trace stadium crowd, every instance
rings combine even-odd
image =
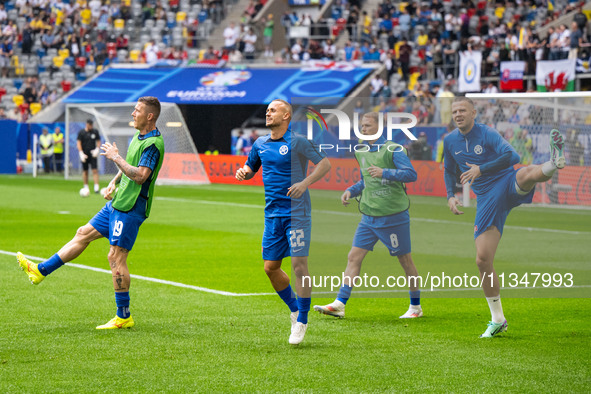
[[[9,114],[15,105],[22,109],[21,117],[27,117],[110,63],[123,62],[155,63],[161,60],[172,60],[180,63],[225,61],[235,63],[254,60],[290,63],[321,59],[349,61],[378,62],[386,65],[388,72],[386,80],[372,82],[372,96],[384,99],[404,95],[413,76],[420,81],[451,80],[457,76],[458,51],[479,50],[483,52],[483,76],[498,76],[501,61],[522,60],[527,62],[527,73],[534,73],[537,60],[573,57],[589,58],[587,17],[581,10],[581,3],[568,0],[504,1],[439,0],[402,2],[383,0],[376,9],[370,9],[360,0],[335,0],[330,18],[313,20],[308,12],[298,13],[296,6],[280,18],[288,38],[283,51],[273,53],[275,28],[273,15],[259,14],[267,0],[249,0],[239,23],[229,22],[223,31],[224,47],[200,48],[199,40],[207,36],[215,24],[222,23],[226,13],[226,0],[141,0],[12,0],[0,4],[0,24],[1,28],[0,65],[2,76],[0,88],[1,105]],[[422,124],[433,120],[435,111],[428,101],[437,94],[430,85],[417,83],[411,93],[419,98],[411,110],[420,114]],[[571,26],[550,27],[542,36],[535,31],[569,12],[576,12]],[[309,27],[310,38],[289,38],[291,28],[300,26]]]

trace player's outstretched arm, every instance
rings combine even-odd
[[[311,174],[302,181],[294,184],[288,189],[287,196],[294,198],[298,198],[302,196],[310,185],[316,182],[322,178],[331,168],[331,164],[327,157],[325,157],[319,161],[314,170]]]
[[[110,144],[109,142],[105,142],[101,147],[103,151],[101,155],[114,162],[121,171],[128,177],[136,183],[140,185],[144,183],[151,175],[152,171],[149,167],[142,166],[138,167],[133,166],[128,163],[119,155],[118,148],[116,147],[116,143]]]
[[[238,169],[235,176],[238,181],[242,181],[251,179],[255,174],[255,173],[248,165],[244,165],[244,167]]]

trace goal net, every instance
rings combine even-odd
[[[556,173],[549,182],[537,184],[533,203],[581,206],[591,206],[591,92],[536,93],[497,94],[467,94],[475,102],[477,117],[476,121],[494,127],[514,147],[521,157],[520,165],[541,164],[549,160],[549,135],[551,130],[555,128],[561,131],[566,140],[565,149],[566,167]]]
[[[65,179],[82,173],[82,167],[77,148],[77,135],[85,128],[87,119],[93,120],[93,127],[98,130],[102,141],[116,144],[124,158],[132,138],[136,131],[133,127],[133,120],[131,116],[136,103],[83,104],[70,104],[66,106],[65,143]],[[164,160],[157,179],[158,184],[209,184],[210,182],[199,155],[179,108],[174,103],[161,103],[161,113],[157,122],[157,127],[163,136],[165,148]],[[115,175],[118,171],[117,165],[100,155],[98,161],[99,175]]]

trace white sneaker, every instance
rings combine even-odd
[[[415,318],[422,317],[423,315],[422,309],[419,305],[418,308],[411,305],[406,313],[400,316],[399,318],[403,319],[408,318]]]
[[[294,327],[297,322],[297,319],[299,315],[299,311],[294,311],[296,312],[291,312],[290,315],[291,322],[291,326],[292,332]]]
[[[336,300],[329,304],[324,306],[316,305],[313,308],[314,310],[326,315],[334,316],[342,319],[345,315],[345,304],[340,301]]]
[[[300,322],[298,322],[293,326],[292,327],[291,334],[289,338],[289,344],[293,345],[297,345],[301,343],[303,341],[307,328],[307,324],[304,324]]]

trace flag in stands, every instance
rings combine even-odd
[[[576,61],[575,59],[564,59],[566,60],[548,61],[541,61],[537,62],[536,73],[536,79],[537,91],[542,92],[549,92],[570,91],[574,91],[574,84]]]
[[[480,51],[464,51],[460,53],[459,87],[459,92],[476,92],[481,90],[480,82],[481,70],[482,55]]]
[[[525,66],[525,62],[521,61],[510,61],[508,62],[501,62],[500,66],[501,70],[500,83],[500,90],[519,90],[523,89],[523,79]]]

